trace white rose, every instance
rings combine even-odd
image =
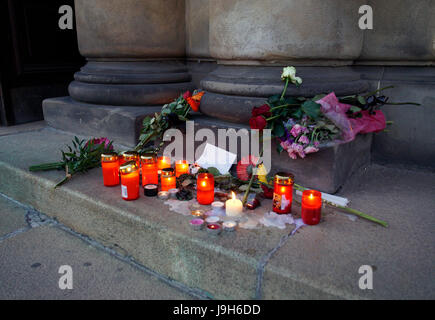
[[[288,79],[286,78],[293,79],[295,77],[296,73],[296,68],[291,66],[289,66],[284,68],[282,73],[281,78],[283,80]]]

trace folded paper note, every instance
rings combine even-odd
[[[231,167],[234,163],[237,157],[237,155],[227,151],[223,149],[207,143],[202,154],[198,160],[196,160],[196,163],[203,168],[215,167],[222,174],[228,173]]]

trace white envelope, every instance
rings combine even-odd
[[[196,160],[196,163],[203,168],[215,167],[222,174],[228,173],[231,167],[235,161],[237,157],[237,155],[227,151],[223,149],[207,143],[202,154],[198,160]]]

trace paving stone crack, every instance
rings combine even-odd
[[[26,217],[27,226],[0,237],[0,243],[4,240],[38,227],[46,225],[60,229],[85,242],[97,249],[102,251],[123,262],[126,263],[139,270],[178,290],[198,299],[207,300],[214,299],[213,295],[204,290],[197,288],[189,287],[171,278],[156,272],[146,267],[138,262],[126,253],[125,255],[119,253],[115,250],[83,234],[78,233],[69,227],[50,217],[36,210],[29,206],[17,201],[14,199],[0,192],[0,196],[1,196],[22,207],[27,210]]]

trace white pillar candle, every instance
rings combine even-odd
[[[236,198],[234,192],[232,192],[232,199],[227,200],[225,204],[226,208],[226,215],[229,216],[234,217],[238,217],[242,215],[243,207],[242,201]]]

